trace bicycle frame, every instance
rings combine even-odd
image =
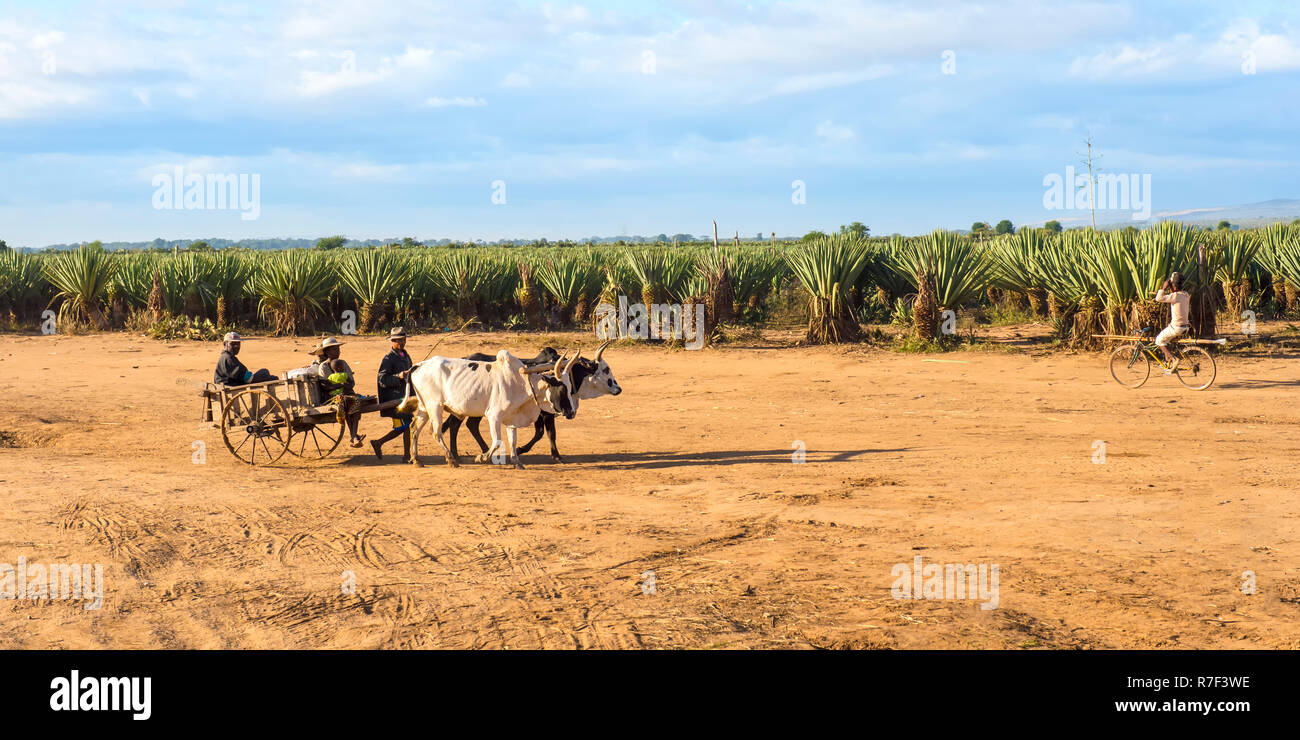
[[[1129,364],[1130,368],[1137,359],[1139,351],[1145,351],[1148,356],[1163,370],[1168,370],[1169,368],[1163,357],[1163,353],[1159,352],[1154,340],[1141,337],[1134,337],[1136,343],[1134,355]],[[1175,341],[1171,343],[1170,350],[1178,360],[1183,358],[1181,346]]]

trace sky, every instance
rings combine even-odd
[[[11,246],[146,239],[307,237],[501,239],[710,233],[715,219],[721,236],[795,235],[861,220],[875,235],[970,227],[973,221],[1082,225],[1088,210],[1044,203],[1052,176],[1080,170],[1090,135],[1102,174],[1148,177],[1153,212],[1299,197],[1300,2],[1023,2],[893,2],[878,0],[630,2],[435,1],[239,2],[0,0],[0,237]],[[161,176],[175,177],[242,176],[258,183],[254,208],[226,208],[201,187],[187,204]],[[1133,202],[1109,214],[1130,218]]]

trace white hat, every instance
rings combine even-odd
[[[309,351],[309,353],[316,355],[322,354],[326,348],[334,346],[340,346],[344,343],[340,341],[335,337],[327,337],[322,340],[318,346]]]
[[[222,342],[230,343],[228,342],[243,342],[242,338],[240,334],[232,331],[225,334]]]

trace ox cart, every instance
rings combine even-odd
[[[325,392],[320,379],[313,376],[297,377],[238,386],[205,383],[201,393],[203,400],[200,428],[220,429],[226,447],[238,460],[251,465],[263,465],[277,462],[286,451],[299,458],[318,461],[330,455],[339,445],[346,433],[346,426],[338,422],[336,407]],[[380,404],[375,397],[359,396],[361,413],[371,413],[396,407],[401,401],[393,400]]]

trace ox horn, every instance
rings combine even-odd
[[[604,351],[613,341],[613,339],[609,339],[604,342],[598,349],[593,359],[595,363],[599,364]]]
[[[558,378],[562,372],[562,367],[564,366],[567,355],[567,349],[555,363],[547,368],[548,371],[553,370]]]

